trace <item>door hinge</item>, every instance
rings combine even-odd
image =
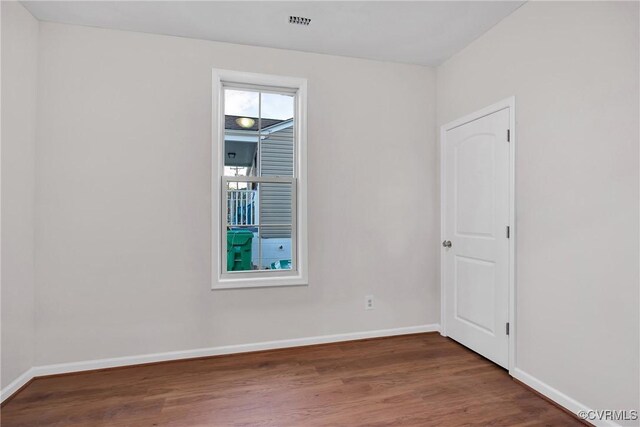
[[[510,129],[507,129],[507,142],[510,142]]]
[[[506,335],[510,335],[510,324],[508,321],[506,324]]]
[[[506,229],[506,237],[509,238],[510,238],[510,226],[507,226]]]

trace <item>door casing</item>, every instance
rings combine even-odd
[[[517,332],[516,315],[516,281],[515,244],[517,237],[515,199],[516,195],[515,188],[515,165],[516,143],[515,114],[515,96],[512,96],[489,106],[441,126],[440,133],[440,182],[441,210],[440,214],[441,222],[441,237],[439,242],[440,254],[441,316],[440,315],[441,335],[447,336],[445,293],[444,271],[445,265],[444,252],[440,243],[446,239],[445,233],[446,181],[445,146],[446,142],[446,132],[452,129],[486,116],[505,109],[509,109],[509,128],[510,132],[509,145],[509,221],[510,227],[509,250],[509,274],[508,278],[509,302],[509,346],[508,369],[512,377],[516,359],[516,336]]]

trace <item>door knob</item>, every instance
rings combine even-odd
[[[443,247],[447,248],[451,248],[452,244],[451,241],[447,240],[446,240],[442,242]]]

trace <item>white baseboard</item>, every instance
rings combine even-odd
[[[5,387],[0,391],[0,402],[3,402],[7,398],[15,393],[32,379],[34,378],[33,369],[34,368],[30,368]]]
[[[439,324],[429,324],[416,326],[359,332],[329,335],[245,344],[223,346],[188,350],[103,359],[48,365],[33,367],[2,390],[0,402],[6,399],[32,378],[51,375],[142,364],[149,363],[184,359],[267,350],[348,341],[362,339],[373,338],[439,331]]]
[[[590,408],[540,380],[518,368],[515,368],[509,371],[513,377],[570,411],[577,415],[582,411],[591,411],[591,408]],[[590,423],[598,427],[617,427],[620,425],[612,421],[604,420],[586,420]]]

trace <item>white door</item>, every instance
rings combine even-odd
[[[444,180],[443,185],[443,269],[445,334],[503,367],[508,368],[509,350],[508,323],[509,311],[509,240],[508,231],[510,212],[509,187],[510,154],[508,136],[510,118],[509,107],[443,131]]]

